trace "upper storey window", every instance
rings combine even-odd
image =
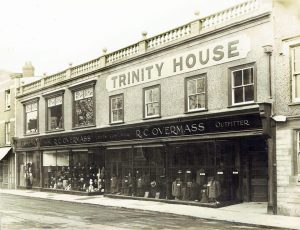
[[[74,98],[73,105],[73,125],[76,129],[76,127],[81,127],[93,125],[95,124],[95,113],[94,92],[94,88],[95,87],[91,86],[89,87],[78,89],[73,91]]]
[[[5,93],[5,110],[9,110],[11,106],[11,95],[10,90],[6,90]]]
[[[206,105],[206,80],[205,76],[196,76],[198,77],[193,77],[187,78],[186,83],[187,104],[187,111],[189,112],[201,110],[205,109]]]
[[[144,89],[144,117],[146,118],[159,117],[160,115],[160,86],[158,85],[150,87]]]
[[[123,94],[119,94],[121,95],[115,95],[110,97],[110,122],[112,123],[116,123],[123,122],[124,120],[124,99]]]
[[[35,101],[29,102],[25,104],[24,103],[25,111],[25,133],[28,134],[37,133],[38,131],[38,102],[36,99]]]
[[[298,47],[293,47],[291,50],[292,53],[291,58],[292,64],[291,62],[292,72],[292,85],[293,85],[292,89],[293,101],[300,102],[300,46],[296,46]]]
[[[47,98],[47,130],[51,131],[52,130],[58,130],[63,128],[63,95],[56,95],[58,96],[54,96]]]
[[[233,70],[231,75],[232,79],[232,104],[234,105],[254,102],[254,98],[255,94],[254,89],[254,68],[252,67],[247,67],[249,68],[244,68]]]

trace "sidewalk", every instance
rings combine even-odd
[[[126,199],[118,199],[103,197],[102,195],[94,196],[86,196],[63,194],[45,192],[41,192],[29,190],[14,190],[2,189],[0,193],[4,193],[23,196],[45,199],[62,201],[96,205],[116,207],[134,209],[151,211],[169,213],[213,220],[219,220],[244,224],[248,224],[258,226],[262,226],[277,227],[289,229],[300,229],[300,217],[293,217],[267,214],[267,203],[254,203],[256,202],[238,204],[216,209],[214,208],[209,208],[194,206],[175,204],[171,204],[152,201],[145,201]]]

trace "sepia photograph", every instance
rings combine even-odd
[[[84,0],[13,0],[0,2],[0,230],[75,230],[246,230],[251,229],[300,230],[300,0]]]

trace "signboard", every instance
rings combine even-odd
[[[88,131],[87,133],[79,134],[62,134],[52,137],[40,137],[40,147],[53,146],[59,146],[77,144],[82,144],[128,140],[139,140],[153,138],[188,136],[201,135],[213,133],[236,132],[234,131],[253,130],[262,129],[262,123],[259,114],[256,114],[235,116],[203,119],[194,119],[183,121],[176,121],[172,120],[166,121],[162,124],[157,124],[145,125],[127,128],[121,128],[103,131],[103,130]]]
[[[145,63],[113,73],[106,78],[106,87],[107,91],[112,91],[129,87],[176,75],[224,63],[240,59],[245,58],[250,50],[250,39],[244,34],[221,40],[217,42],[206,43],[188,51],[182,52],[180,54],[166,57],[155,61],[143,62]]]

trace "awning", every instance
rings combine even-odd
[[[2,160],[7,154],[11,149],[11,147],[2,147],[4,148],[0,148],[0,160]]]

